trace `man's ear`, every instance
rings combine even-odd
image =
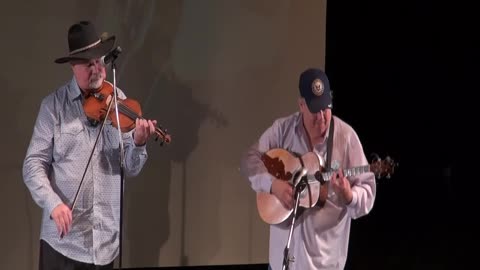
[[[299,97],[298,100],[298,105],[300,110],[302,110],[303,106],[307,105],[306,104],[305,101],[303,97]]]

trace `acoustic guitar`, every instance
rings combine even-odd
[[[327,189],[320,186],[329,181],[335,171],[325,171],[325,160],[320,156],[314,152],[308,152],[301,156],[292,153],[284,149],[279,148],[275,148],[268,151],[262,155],[262,160],[268,171],[272,176],[280,180],[288,181],[293,186],[299,188],[299,207],[308,208],[314,207],[319,201],[319,196],[326,200],[326,192],[320,192]],[[283,222],[293,213],[293,209],[286,209],[275,195],[265,192],[258,192],[256,196],[258,213],[263,221],[269,224],[277,224]],[[375,155],[371,163],[367,165],[345,169],[343,169],[344,177],[353,176],[368,172],[373,172],[378,180],[383,177],[390,178],[397,164],[388,156],[383,160]]]

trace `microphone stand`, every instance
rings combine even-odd
[[[289,235],[288,238],[286,246],[284,250],[284,257],[282,263],[282,270],[288,270],[290,262],[294,262],[295,258],[294,257],[290,258],[289,254],[290,244],[295,224],[297,214],[297,210],[299,205],[300,198],[300,194],[303,190],[308,184],[306,182],[306,177],[304,177],[308,171],[304,168],[302,168],[302,170],[298,176],[297,175],[297,179],[294,183],[294,192],[295,204],[293,212],[292,221],[290,227]]]
[[[116,57],[114,57],[111,64],[112,68],[113,78],[114,100],[116,118],[118,125],[117,129],[118,131],[120,146],[120,213],[119,244],[119,269],[122,269],[122,261],[123,227],[123,211],[124,177],[125,160],[124,153],[124,145],[122,137],[121,129],[120,125],[118,105],[118,98],[117,100],[118,93],[116,83],[116,65],[115,63]]]

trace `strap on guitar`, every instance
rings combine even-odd
[[[329,133],[328,137],[327,148],[327,155],[326,168],[329,170],[331,170],[331,160],[333,144],[333,140],[334,134],[333,136],[334,130],[334,117],[332,117],[330,123]]]
[[[331,118],[329,130],[329,134],[327,140],[327,158],[325,166],[326,171],[330,171],[331,169],[332,150],[333,146],[334,128],[334,117],[332,116]],[[316,205],[322,207],[323,207],[326,201],[328,194],[328,180],[326,180],[322,179],[321,184],[319,198],[319,200]]]

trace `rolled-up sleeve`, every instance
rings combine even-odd
[[[273,179],[271,175],[268,172],[261,158],[262,154],[273,148],[279,147],[279,137],[280,129],[278,123],[274,122],[261,136],[258,141],[251,146],[242,157],[240,170],[243,177],[249,180],[253,190],[257,192],[270,192]]]

